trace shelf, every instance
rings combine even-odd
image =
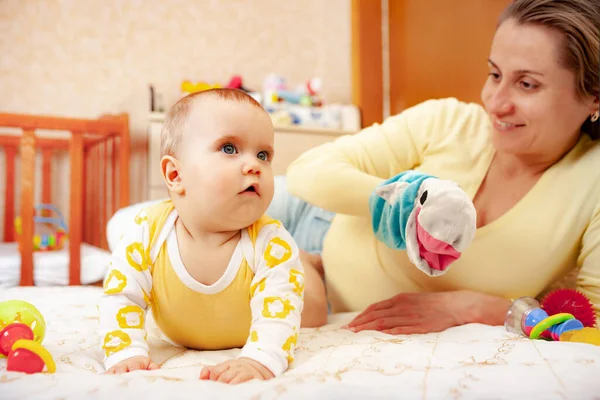
[[[285,133],[311,134],[315,135],[338,136],[342,136],[350,134],[356,133],[356,131],[340,129],[336,129],[319,127],[312,126],[290,125],[274,125],[274,129],[276,132]],[[149,116],[149,121],[162,123],[166,114],[158,112],[152,112]]]

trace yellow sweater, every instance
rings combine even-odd
[[[118,362],[134,356],[149,356],[145,327],[146,310],[150,309],[161,332],[171,342],[181,346],[204,350],[242,348],[239,357],[253,358],[277,375],[281,374],[292,360],[299,331],[303,292],[303,269],[298,257],[298,250],[291,236],[279,222],[265,216],[241,232],[241,237],[222,277],[212,285],[205,285],[197,281],[189,274],[180,257],[175,225],[178,215],[171,201],[167,200],[146,208],[131,222],[113,255],[104,285],[105,295],[99,305],[100,321],[99,331],[105,356],[105,367],[109,369]]]
[[[374,188],[384,180],[408,169],[422,171],[444,179],[454,180],[473,198],[485,176],[494,154],[490,132],[491,126],[485,110],[479,105],[461,103],[454,99],[427,101],[362,131],[308,151],[292,164],[287,171],[289,191],[310,203],[337,213],[325,239],[323,255],[328,292],[334,311],[359,311],[373,303],[404,292],[439,291],[469,289],[508,298],[538,295],[558,279],[578,267],[576,287],[591,299],[598,315],[600,308],[600,141],[593,142],[586,136],[559,162],[546,171],[529,193],[501,217],[478,230],[471,245],[443,276],[432,278],[425,275],[410,263],[405,252],[392,250],[376,239],[370,226],[368,199]]]

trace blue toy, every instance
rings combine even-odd
[[[411,170],[401,173],[386,181],[376,188],[369,201],[372,220],[372,226],[377,238],[392,249],[406,250],[409,258],[419,269],[431,276],[437,276],[445,273],[450,264],[457,260],[474,238],[476,229],[476,211],[472,202],[465,192],[454,182]]]

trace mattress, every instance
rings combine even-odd
[[[283,375],[268,381],[253,381],[235,386],[198,380],[198,376],[203,366],[234,358],[240,353],[239,349],[223,351],[193,351],[173,346],[161,340],[150,317],[148,324],[151,357],[162,366],[157,371],[138,371],[122,375],[104,375],[99,338],[96,334],[97,322],[96,304],[102,292],[98,287],[59,287],[23,288],[17,287],[0,290],[0,300],[21,299],[36,304],[46,319],[47,333],[43,343],[57,361],[57,373],[28,375],[6,371],[6,359],[0,359],[0,395],[1,399],[164,399],[168,398],[187,399],[291,399],[312,397],[322,399],[507,399],[511,398],[560,399],[598,399],[600,395],[600,348],[586,344],[534,341],[507,333],[503,328],[473,324],[452,328],[440,333],[394,336],[372,331],[354,333],[339,328],[348,321],[356,314],[338,314],[330,316],[328,324],[320,329],[301,329],[295,361]]]
[[[69,280],[69,251],[68,246],[60,250],[44,252],[34,252],[34,281],[37,286],[56,285],[67,285]],[[106,273],[110,260],[110,253],[100,248],[83,243],[81,247],[81,283],[88,284],[101,281]],[[18,286],[20,278],[21,259],[17,242],[1,242],[0,247],[0,288],[5,287]]]

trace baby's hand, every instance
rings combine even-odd
[[[148,357],[142,356],[136,356],[124,360],[118,363],[109,369],[106,373],[109,374],[118,374],[135,371],[136,370],[153,370],[161,368]]]
[[[238,384],[252,379],[267,380],[274,377],[273,373],[262,364],[254,360],[247,358],[241,358],[236,360],[226,361],[214,366],[208,366],[203,368],[200,375],[200,379],[205,380],[211,380],[225,383]]]

